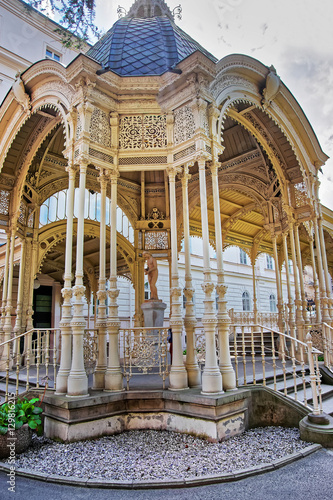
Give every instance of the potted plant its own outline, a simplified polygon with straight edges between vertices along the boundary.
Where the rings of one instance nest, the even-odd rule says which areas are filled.
[[[41,422],[42,407],[34,405],[39,401],[39,397],[29,400],[25,398],[16,400],[10,400],[0,406],[0,458],[5,458],[22,452],[30,445],[32,437],[32,431],[37,431],[38,435],[42,432]]]

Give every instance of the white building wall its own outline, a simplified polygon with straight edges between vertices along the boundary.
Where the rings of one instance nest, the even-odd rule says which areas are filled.
[[[77,49],[69,49],[64,47],[61,42],[60,35],[54,31],[58,25],[47,17],[32,9],[28,9],[26,4],[19,0],[0,0],[0,105],[3,100],[10,89],[15,80],[17,72],[23,72],[33,63],[45,58],[47,48],[60,56],[61,64],[67,66],[77,55],[80,51]]]

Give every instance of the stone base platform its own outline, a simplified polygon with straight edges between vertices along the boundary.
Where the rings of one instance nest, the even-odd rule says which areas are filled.
[[[65,442],[70,442],[120,433],[127,430],[149,429],[182,432],[205,438],[215,442],[224,440],[235,435],[239,435],[249,428],[265,425],[282,425],[290,427],[297,426],[299,422],[308,412],[296,406],[287,398],[281,397],[266,388],[255,386],[251,388],[243,388],[216,396],[202,395],[199,389],[190,389],[185,391],[151,390],[125,391],[118,393],[111,393],[91,391],[88,397],[73,399],[48,393],[43,400],[45,418],[44,423],[44,432],[47,437]]]

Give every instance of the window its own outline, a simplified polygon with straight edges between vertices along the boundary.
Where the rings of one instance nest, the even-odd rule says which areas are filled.
[[[45,53],[45,58],[53,59],[54,60],[58,62],[62,61],[61,60],[61,56],[60,54],[55,52],[49,48],[47,46]]]
[[[288,263],[289,273],[291,274],[293,273],[293,269],[292,262],[289,258]]]
[[[270,306],[270,312],[274,313],[275,311],[276,313],[276,298],[274,294],[271,294],[269,298]]]
[[[246,252],[242,249],[240,249],[240,263],[243,264],[247,264],[247,256]]]
[[[273,259],[271,255],[266,254],[266,265],[267,269],[273,270],[274,268]]]
[[[248,292],[246,290],[242,295],[242,301],[243,311],[250,311],[250,297]]]

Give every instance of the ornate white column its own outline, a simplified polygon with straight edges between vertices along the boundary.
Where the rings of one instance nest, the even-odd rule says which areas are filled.
[[[105,171],[101,171],[100,174],[101,198],[100,219],[100,243],[99,266],[99,289],[97,293],[97,297],[99,302],[98,309],[98,317],[97,321],[98,333],[98,357],[93,379],[93,389],[105,389],[105,374],[107,367],[107,326],[106,301],[107,297],[106,288],[106,198],[107,176]],[[95,304],[95,309],[96,311],[97,304]]]
[[[314,298],[316,310],[316,320],[319,324],[322,320],[321,314],[320,299],[318,283],[316,267],[314,252],[313,246],[314,242],[313,238],[311,238],[309,242],[310,247],[311,261],[313,272],[313,278],[315,294],[315,300]],[[311,226],[313,229],[313,223],[311,220]]]
[[[299,234],[299,224],[295,224],[295,230],[294,235],[295,233],[296,252],[299,272],[300,290],[301,294],[302,306],[303,318],[306,325],[309,325],[309,317],[307,313],[307,302],[305,296],[305,291],[303,273],[303,267],[302,260],[300,243]],[[306,335],[305,333],[304,337],[304,339]]]
[[[194,311],[193,295],[195,291],[192,285],[191,260],[190,247],[189,215],[188,200],[188,180],[192,177],[189,173],[189,165],[185,164],[183,173],[181,175],[182,189],[183,211],[184,246],[185,260],[185,285],[184,294],[186,298],[185,315],[184,322],[185,326],[187,343],[186,358],[186,368],[188,376],[188,385],[191,387],[199,387],[201,384],[201,373],[198,365],[196,353],[195,328],[197,323]]]
[[[252,260],[251,261],[252,267],[252,271],[253,291],[253,307],[254,319],[254,323],[257,324],[259,323],[258,318],[258,308],[257,303],[258,305],[257,294],[256,278],[255,271],[255,266],[256,262],[254,256]]]
[[[8,276],[7,295],[5,311],[6,314],[3,328],[4,334],[4,341],[10,340],[12,332],[11,316],[12,306],[12,294],[13,278],[14,256],[15,243],[16,225],[13,225],[11,229],[10,244],[9,262],[8,269]],[[7,344],[3,350],[1,358],[0,367],[1,370],[6,370],[7,362],[10,358],[10,344]]]
[[[292,295],[290,275],[289,268],[289,262],[287,242],[287,232],[282,234],[283,241],[284,255],[286,274],[287,283],[288,297],[288,314],[289,318],[288,319],[290,331],[290,335],[296,339],[295,327],[294,306],[294,301]]]
[[[170,166],[167,170],[169,178],[170,211],[171,231],[171,292],[170,290],[171,303],[170,326],[172,330],[173,353],[172,362],[169,378],[169,390],[178,390],[188,388],[188,381],[187,372],[184,366],[182,351],[182,333],[183,323],[181,309],[181,301],[182,291],[179,285],[178,260],[177,241],[176,197],[175,181],[177,170]]]
[[[212,295],[215,288],[214,284],[211,279],[211,272],[209,252],[209,234],[208,223],[207,200],[206,187],[205,164],[205,155],[198,155],[200,193],[201,215],[201,219],[203,247],[204,282],[202,286],[205,295],[204,304],[204,313],[202,321],[204,329],[205,335],[206,354],[205,365],[202,377],[202,394],[218,394],[223,392],[222,385],[222,377],[221,372],[218,366],[217,359],[215,339],[217,323],[216,315],[214,309],[214,299]]]
[[[278,320],[278,327],[280,332],[284,333],[283,309],[282,287],[281,280],[281,276],[279,268],[278,256],[277,245],[277,238],[274,233],[272,236],[273,247],[273,251],[275,266],[276,283],[277,289],[277,298]]]
[[[322,217],[320,216],[318,220],[318,227],[320,243],[321,255],[322,255],[323,269],[326,287],[326,294],[328,299],[328,303],[330,314],[332,319],[333,312],[332,307],[332,299],[331,286],[331,282],[328,269],[327,258],[325,244],[323,228],[322,221]]]
[[[318,278],[319,282],[320,294],[322,318],[323,321],[329,323],[330,319],[328,299],[326,292],[325,282],[323,268],[321,245],[319,236],[318,223],[317,218],[314,222],[314,229],[316,249],[317,264]]]
[[[5,322],[6,312],[5,310],[7,297],[8,277],[9,262],[10,246],[10,241],[11,237],[9,231],[7,234],[6,250],[5,259],[4,273],[3,282],[2,301],[1,310],[0,331],[1,333],[3,330],[4,324]]]
[[[321,276],[321,281],[320,285],[321,289],[323,314],[323,321],[327,322],[333,320],[333,302],[331,290],[331,283],[328,270],[324,236],[322,222],[322,214],[319,196],[319,191],[320,183],[317,176],[313,176],[313,186],[315,202],[315,212],[316,218],[314,222],[315,235],[317,251],[318,266],[320,265],[320,269],[318,269],[318,275]],[[319,263],[321,259],[321,265]]]
[[[108,366],[105,375],[105,391],[119,392],[123,390],[123,375],[121,371],[119,355],[119,348],[118,344],[120,323],[118,315],[118,310],[117,299],[119,292],[117,285],[117,227],[116,223],[117,195],[117,179],[120,175],[115,168],[111,173],[111,183],[110,234],[110,275],[108,295],[110,300],[109,305],[108,331],[109,335],[109,355]]]
[[[19,335],[22,331],[22,304],[23,298],[24,276],[24,265],[26,257],[26,243],[25,239],[21,239],[21,250],[20,263],[19,272],[18,289],[17,298],[16,317],[14,329],[15,335]]]
[[[297,265],[296,257],[295,242],[293,226],[294,222],[290,216],[288,224],[289,228],[290,244],[292,257],[294,276],[295,297],[296,297],[295,301],[296,311],[296,322],[297,338],[303,342],[304,336],[304,320],[302,314],[302,303],[300,295],[299,275],[299,271]]]
[[[61,352],[60,365],[56,381],[56,394],[67,394],[67,382],[71,367],[72,351],[72,330],[71,326],[72,314],[72,306],[71,302],[72,296],[72,262],[73,240],[74,195],[75,187],[76,167],[71,166],[66,168],[68,174],[69,180],[67,195],[66,231],[65,269],[64,278],[64,287],[61,291],[63,302],[61,310],[62,314],[61,320],[59,324],[61,332]]]
[[[227,310],[227,302],[225,299],[227,288],[225,281],[223,261],[223,247],[221,225],[220,200],[219,196],[218,173],[218,163],[212,162],[210,167],[212,176],[212,185],[214,209],[215,243],[216,247],[217,269],[217,283],[216,290],[218,295],[217,308],[217,327],[220,352],[220,369],[222,376],[222,381],[223,389],[227,391],[236,389],[236,382],[235,373],[231,363],[229,340],[229,327],[231,322]]]
[[[73,299],[74,313],[71,321],[72,333],[72,360],[71,369],[68,378],[68,383],[67,396],[78,397],[86,396],[88,393],[88,380],[84,365],[84,332],[86,325],[86,321],[84,317],[83,308],[84,304],[83,299],[85,295],[85,287],[83,284],[83,263],[84,241],[84,219],[85,197],[86,176],[88,161],[82,156],[80,160],[79,174],[80,173],[78,200],[77,235],[76,269],[75,278],[75,285],[73,288]]]

